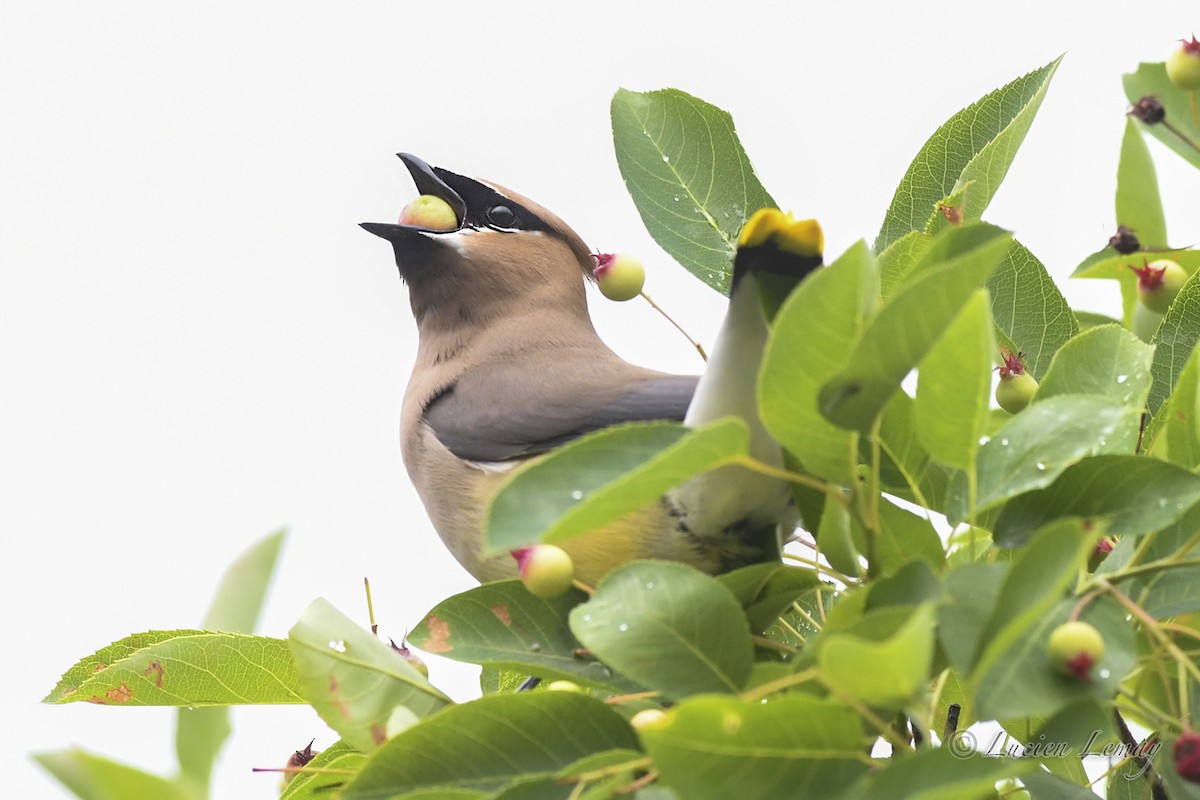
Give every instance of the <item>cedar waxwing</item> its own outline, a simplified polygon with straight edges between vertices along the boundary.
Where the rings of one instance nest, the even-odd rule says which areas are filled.
[[[417,357],[402,403],[401,441],[404,464],[441,539],[458,561],[479,581],[513,577],[517,567],[510,556],[483,558],[482,537],[488,501],[513,467],[593,430],[629,421],[680,420],[691,426],[736,413],[751,427],[751,456],[781,467],[782,452],[758,419],[754,387],[769,326],[758,284],[782,279],[792,286],[821,263],[821,231],[814,221],[794,222],[779,211],[761,212],[744,227],[735,264],[729,308],[703,377],[671,375],[628,364],[599,339],[588,314],[585,287],[596,263],[582,239],[555,215],[526,198],[497,185],[467,178],[401,153],[419,193],[440,198],[453,209],[458,226],[442,231],[409,224],[362,223],[363,228],[391,242],[419,332]],[[701,475],[636,513],[560,545],[572,555],[578,580],[593,583],[616,566],[640,557],[679,560],[713,573],[779,556],[778,525],[791,500],[787,483],[733,466]]]

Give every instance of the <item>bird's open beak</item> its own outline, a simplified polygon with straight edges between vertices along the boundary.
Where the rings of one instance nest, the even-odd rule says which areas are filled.
[[[452,208],[459,223],[458,227],[448,230],[435,230],[419,226],[394,223],[379,223],[369,222],[359,223],[362,228],[393,243],[424,239],[432,234],[447,233],[460,230],[465,220],[467,210],[465,200],[453,189],[422,159],[407,153],[397,153],[409,171],[419,194],[435,196],[446,202]]]

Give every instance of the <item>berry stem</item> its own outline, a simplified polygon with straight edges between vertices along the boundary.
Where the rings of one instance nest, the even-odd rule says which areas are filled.
[[[1200,671],[1187,655],[1181,651],[1171,638],[1164,633],[1156,620],[1152,617],[1134,601],[1105,580],[1101,578],[1098,582],[1104,590],[1144,625],[1151,637],[1155,639],[1160,646],[1167,651],[1180,667],[1190,675],[1193,680],[1200,681]],[[1183,722],[1188,723],[1186,717]]]
[[[377,625],[373,609],[373,605],[369,578],[365,577],[363,578],[370,628],[373,635],[378,636]]]
[[[703,360],[707,361],[708,357],[703,347],[694,339],[689,335],[685,329],[668,314],[648,295],[643,291],[638,293],[660,314],[669,322],[688,340],[701,356]]]
[[[738,456],[730,460],[730,464],[744,467],[758,473],[808,487],[821,492],[850,511],[851,504],[839,488],[806,475],[775,467],[748,456]]]
[[[819,667],[812,667],[756,686],[742,693],[741,697],[743,701],[752,702],[763,698],[780,691],[806,683],[819,677]]]
[[[656,699],[662,694],[656,690],[625,694],[611,697],[604,699],[605,704],[615,705],[625,702],[647,699]]]
[[[1159,123],[1175,135],[1187,145],[1200,153],[1200,144],[1191,138],[1184,132],[1165,119]],[[1195,99],[1193,94],[1193,109],[1195,109]]]
[[[783,552],[783,558],[803,564],[825,575],[842,583],[847,586],[853,585],[857,580],[845,575],[817,560],[794,554],[795,553]]]

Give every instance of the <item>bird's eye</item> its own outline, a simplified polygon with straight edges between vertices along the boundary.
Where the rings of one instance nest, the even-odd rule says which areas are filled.
[[[500,228],[510,228],[516,223],[516,216],[512,209],[504,205],[497,205],[489,208],[486,215],[489,223],[490,224]]]

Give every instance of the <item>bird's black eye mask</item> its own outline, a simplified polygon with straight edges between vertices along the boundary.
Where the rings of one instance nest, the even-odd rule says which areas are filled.
[[[461,199],[463,211],[461,218],[463,227],[479,229],[491,229],[503,232],[530,231],[549,231],[548,226],[537,216],[519,204],[486,185],[474,180],[438,167],[432,167],[433,172],[443,185]]]

